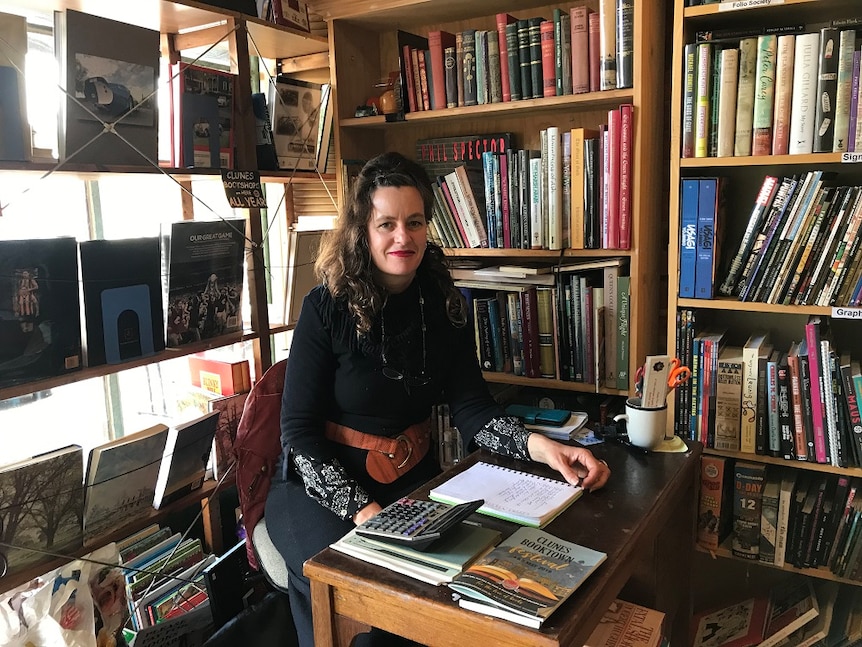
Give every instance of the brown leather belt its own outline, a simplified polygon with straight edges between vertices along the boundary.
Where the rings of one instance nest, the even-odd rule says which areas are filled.
[[[406,473],[426,455],[430,446],[431,427],[429,419],[408,427],[395,437],[380,436],[366,433],[329,421],[326,425],[325,434],[327,438],[340,444],[368,451],[366,462],[366,468],[370,476],[381,483],[390,483]]]

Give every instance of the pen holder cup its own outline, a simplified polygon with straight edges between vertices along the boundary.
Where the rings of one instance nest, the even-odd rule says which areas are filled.
[[[629,441],[633,445],[647,449],[655,449],[664,441],[666,432],[667,405],[657,408],[645,408],[641,406],[641,399],[637,397],[629,397],[626,401],[626,413],[615,416],[613,421],[625,420],[627,433]]]

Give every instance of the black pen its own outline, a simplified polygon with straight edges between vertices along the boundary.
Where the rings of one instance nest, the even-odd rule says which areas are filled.
[[[636,455],[649,455],[649,450],[635,445],[626,439],[619,436],[615,436],[611,439],[624,446],[631,452]]]

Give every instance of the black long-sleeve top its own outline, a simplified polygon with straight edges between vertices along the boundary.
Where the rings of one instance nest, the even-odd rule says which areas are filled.
[[[446,402],[466,445],[472,442],[500,453],[526,459],[528,433],[517,419],[508,417],[490,395],[477,362],[472,326],[457,327],[447,319],[444,297],[434,283],[418,276],[404,293],[390,296],[369,335],[358,337],[353,315],[348,312],[345,301],[333,299],[326,287],[318,286],[305,297],[292,342],[283,396],[281,419],[281,478],[302,478],[306,493],[344,520],[351,517],[373,499],[384,506],[440,472],[432,450],[419,465],[390,485],[382,485],[369,477],[364,465],[366,452],[334,443],[323,435],[327,419],[366,433],[395,437],[408,426],[428,419],[432,405]],[[410,377],[427,376],[430,382],[418,386],[418,379],[391,380],[382,373],[381,316],[385,330],[386,365]],[[423,352],[422,320],[426,327]],[[420,308],[420,292],[425,302]]]

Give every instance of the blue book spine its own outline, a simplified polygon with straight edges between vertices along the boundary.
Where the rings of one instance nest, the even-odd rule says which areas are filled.
[[[482,152],[483,177],[484,181],[486,216],[486,227],[488,238],[488,244],[489,248],[502,247],[502,244],[498,244],[496,220],[494,176],[494,153],[490,151]]]
[[[493,371],[504,371],[505,361],[503,347],[501,318],[499,304],[495,299],[489,299],[488,305],[490,326],[491,341],[492,345],[494,366]]]
[[[699,180],[697,220],[695,283],[695,298],[711,299],[713,295],[713,279],[716,207],[717,179],[713,178],[707,178]]]
[[[683,179],[681,193],[680,249],[679,266],[679,296],[683,298],[695,298],[695,277],[698,205],[698,197],[699,181],[695,179]]]

